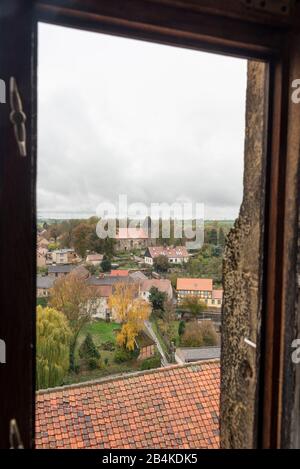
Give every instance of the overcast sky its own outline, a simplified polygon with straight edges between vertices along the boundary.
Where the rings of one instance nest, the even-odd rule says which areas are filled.
[[[188,200],[205,204],[205,219],[232,219],[237,216],[242,197],[243,157],[245,117],[246,75],[247,62],[243,60],[105,35],[40,24],[39,29],[38,100],[38,209],[40,214],[51,212],[95,212],[97,205],[104,200],[113,201],[121,194],[127,194],[130,202],[163,202],[172,203],[178,200]]]

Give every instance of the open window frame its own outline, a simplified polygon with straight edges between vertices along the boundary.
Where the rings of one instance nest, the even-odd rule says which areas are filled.
[[[3,329],[8,351],[1,394],[7,404],[0,425],[0,448],[9,447],[9,423],[16,418],[25,447],[34,447],[35,355],[35,313],[36,301],[35,278],[36,248],[36,176],[37,154],[36,148],[37,90],[37,25],[39,21],[65,26],[198,50],[218,53],[268,62],[268,70],[265,88],[268,105],[265,128],[266,174],[265,226],[262,312],[259,387],[257,402],[256,431],[258,448],[274,448],[298,444],[291,436],[293,423],[291,414],[295,403],[295,374],[288,361],[290,342],[293,332],[291,315],[295,313],[295,288],[287,294],[287,284],[294,281],[296,276],[295,258],[297,223],[296,211],[298,196],[296,177],[299,162],[300,120],[298,107],[291,104],[292,80],[300,77],[299,53],[300,45],[300,12],[297,6],[293,15],[275,14],[248,9],[242,1],[198,0],[113,0],[107,1],[85,0],[37,0],[26,4],[26,28],[21,28],[25,37],[24,54],[31,59],[18,62],[18,52],[15,59],[20,73],[27,77],[20,87],[27,110],[29,156],[26,161],[10,155],[16,151],[11,124],[5,127],[5,138],[9,139],[1,165],[2,172],[1,211],[3,215],[0,242],[1,248],[1,263],[16,262],[24,268],[18,270],[8,269],[11,274],[7,279],[7,271],[1,267],[1,321],[7,325]],[[10,61],[3,52],[0,63],[6,65],[7,79],[12,72]],[[14,304],[7,300],[8,295],[15,297],[14,317],[8,309]],[[20,282],[17,294],[10,282],[17,278]],[[18,353],[13,356],[10,352],[16,345]],[[7,184],[8,174],[13,174],[14,178]],[[22,249],[15,250],[16,243],[21,243]],[[18,332],[13,331],[13,323],[18,328]],[[18,42],[13,45],[18,51]],[[17,189],[12,183],[17,180]],[[14,213],[11,220],[11,209]]]

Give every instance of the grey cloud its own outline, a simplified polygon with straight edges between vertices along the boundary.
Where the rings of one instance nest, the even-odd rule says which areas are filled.
[[[181,195],[195,202],[205,202],[207,218],[233,218],[237,216],[242,194],[245,101],[246,85],[246,61],[203,53],[41,24],[39,28],[39,62],[38,207],[40,212],[55,211],[94,211],[102,200],[116,200],[119,193],[126,193],[130,202],[173,202]]]

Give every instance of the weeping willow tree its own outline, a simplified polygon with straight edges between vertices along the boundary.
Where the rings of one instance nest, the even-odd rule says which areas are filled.
[[[67,320],[64,314],[52,308],[39,306],[37,308],[37,329],[36,352],[36,381],[37,389],[43,389],[56,386],[62,384],[65,375],[69,368],[69,352],[71,333]]]

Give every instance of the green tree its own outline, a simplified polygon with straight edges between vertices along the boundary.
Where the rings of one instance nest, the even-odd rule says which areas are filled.
[[[212,257],[204,257],[201,253],[197,258],[189,259],[186,267],[188,273],[191,277],[198,278],[212,278],[215,284],[222,285],[222,256],[216,257],[210,256]]]
[[[85,264],[85,268],[89,271],[91,275],[98,275],[99,273],[99,267],[92,264]]]
[[[80,358],[88,359],[90,358],[94,358],[98,359],[100,358],[100,354],[94,342],[90,333],[87,333],[87,334],[79,349],[79,354]]]
[[[38,389],[43,389],[56,386],[62,384],[65,375],[69,367],[69,348],[71,336],[71,332],[66,318],[64,314],[52,308],[37,306],[37,326],[36,349],[36,384]]]
[[[182,337],[185,331],[186,324],[185,321],[184,322],[183,320],[179,322],[178,329],[178,334],[180,338]]]
[[[167,257],[163,255],[159,255],[158,257],[154,258],[153,265],[154,263],[154,267],[157,272],[167,272],[169,267],[169,262]]]
[[[216,245],[218,244],[218,234],[216,229],[214,228],[212,228],[209,233],[209,244]]]
[[[39,306],[46,307],[48,304],[48,298],[46,297],[41,297],[36,299],[36,305]]]
[[[87,334],[79,349],[79,355],[81,359],[83,359],[88,366],[91,370],[102,367],[102,362],[100,354],[94,342],[91,334],[87,332]]]
[[[42,267],[37,266],[37,274],[40,275],[46,275],[48,272],[48,268],[46,266],[42,266]]]
[[[115,239],[112,238],[100,239],[97,234],[96,229],[97,223],[92,224],[92,230],[88,238],[88,242],[89,248],[90,250],[101,254],[105,254],[108,258],[114,255]]]
[[[111,263],[110,259],[106,256],[105,255],[101,263],[101,267],[103,272],[109,272],[111,269]]]
[[[152,305],[153,310],[156,311],[160,311],[160,312],[164,311],[164,304],[167,298],[167,296],[165,292],[163,292],[159,291],[157,287],[151,287],[150,291],[149,300]]]
[[[70,370],[75,372],[75,351],[78,337],[80,332],[85,325],[91,321],[91,316],[93,303],[90,299],[97,299],[98,293],[93,288],[86,285],[85,279],[81,278],[75,271],[67,275],[56,280],[53,287],[50,292],[50,298],[49,305],[63,312],[69,321],[69,323],[72,333],[72,337],[70,343]]]
[[[172,300],[166,299],[164,303],[163,315],[164,327],[164,331],[165,337],[166,337],[169,344],[171,344],[171,341],[176,342],[176,339],[177,331],[174,327],[174,323],[176,315],[175,314],[175,309]]]
[[[177,283],[178,274],[176,273],[171,273],[168,277],[171,282],[173,288],[176,289]]]
[[[57,223],[55,223],[51,225],[49,229],[49,236],[54,239],[55,243],[57,242],[57,239],[60,233],[60,231]]]
[[[198,319],[196,318],[205,310],[206,306],[197,296],[187,296],[183,301],[181,305],[181,309],[187,312],[192,315],[194,319]]]
[[[87,223],[79,223],[73,231],[73,242],[75,251],[83,258],[86,254],[86,250],[90,249],[90,238],[94,230],[92,225],[91,225]]]
[[[220,257],[222,254],[223,250],[221,245],[216,245],[218,246],[213,246],[212,251],[212,256],[215,257]]]
[[[106,238],[104,241],[104,247],[102,252],[101,250],[101,254],[103,252],[104,253],[109,257],[110,257],[114,255],[116,240],[113,238]]]
[[[225,242],[226,240],[224,231],[222,227],[220,227],[219,231],[219,235],[218,244],[223,247],[225,246]]]
[[[53,251],[59,249],[59,244],[56,242],[52,243],[49,243],[48,245],[48,249],[49,251]]]
[[[70,248],[73,247],[73,232],[77,225],[78,226],[81,222],[78,220],[73,219],[71,220],[64,220],[61,224],[60,226],[61,234],[60,242],[62,247]]]

